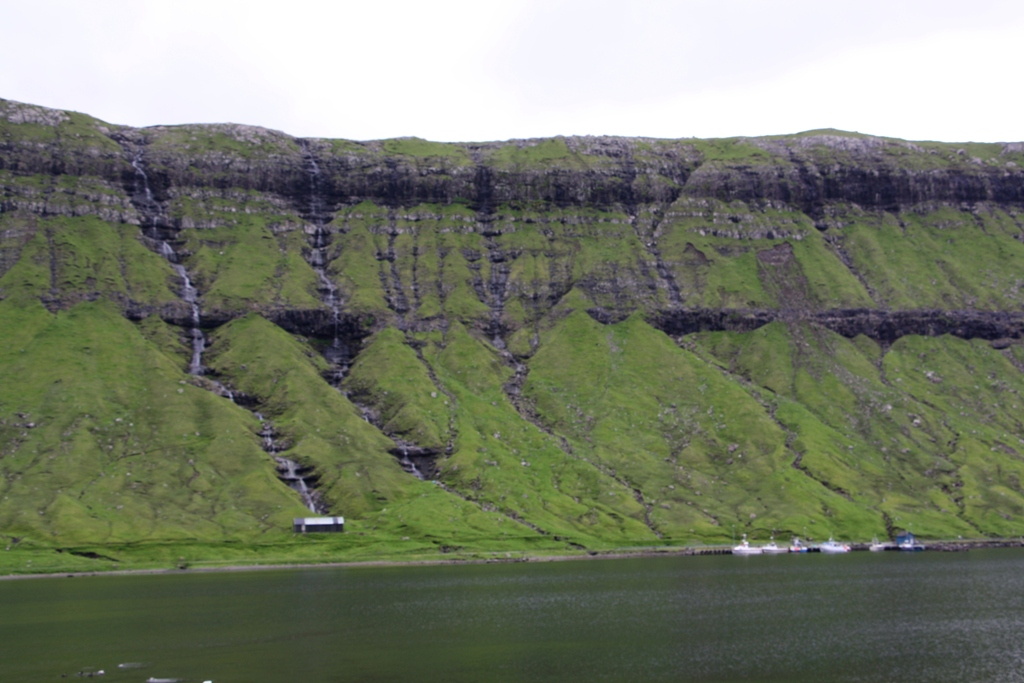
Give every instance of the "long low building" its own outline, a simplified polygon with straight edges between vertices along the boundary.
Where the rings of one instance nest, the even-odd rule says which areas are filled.
[[[330,517],[293,518],[294,533],[309,533],[342,532],[344,529],[344,518],[339,516]]]

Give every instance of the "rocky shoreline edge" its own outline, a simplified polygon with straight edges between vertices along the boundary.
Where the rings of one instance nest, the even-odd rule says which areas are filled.
[[[379,560],[313,563],[233,565],[204,567],[170,568],[155,568],[78,572],[59,571],[46,573],[0,575],[0,581],[57,578],[77,578],[107,576],[156,575],[181,575],[203,573],[296,570],[339,568],[374,568],[389,567],[535,563],[592,560],[632,559],[681,556],[731,555],[731,546],[717,546],[658,548],[647,548],[634,550],[586,551],[570,555],[527,555],[484,557],[449,558],[432,560]],[[1024,548],[1024,537],[1017,539],[969,540],[924,542],[926,551],[953,552],[966,552],[972,550],[1010,548]],[[868,551],[870,543],[850,543],[851,551]]]

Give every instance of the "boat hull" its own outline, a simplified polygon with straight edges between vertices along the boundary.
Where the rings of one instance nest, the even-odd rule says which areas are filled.
[[[732,554],[745,556],[750,555],[759,555],[763,554],[763,549],[759,547],[750,547],[738,546],[733,549]]]
[[[849,552],[849,547],[837,543],[835,544],[824,543],[819,548],[819,552],[827,554],[843,554]]]

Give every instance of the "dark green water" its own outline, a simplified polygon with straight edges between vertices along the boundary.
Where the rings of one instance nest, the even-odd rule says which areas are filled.
[[[996,550],[965,553],[856,553],[844,556],[714,557],[592,561],[543,564],[309,570],[160,576],[69,578],[0,582],[0,682],[56,681],[87,666],[106,670],[105,682],[144,681],[150,676],[214,682],[449,681],[819,681],[939,682],[1024,681],[1024,550]],[[144,667],[119,671],[118,663],[139,662]]]

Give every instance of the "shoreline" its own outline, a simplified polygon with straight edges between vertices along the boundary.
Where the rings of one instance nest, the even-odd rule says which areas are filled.
[[[187,574],[332,568],[368,568],[422,566],[539,563],[586,560],[642,558],[712,554],[696,552],[688,548],[662,551],[648,550],[629,552],[582,553],[575,555],[535,555],[512,557],[428,559],[416,560],[369,560],[309,563],[229,565],[208,567],[123,569],[88,571],[61,571],[27,574],[0,574],[0,581],[11,580],[57,578],[76,578],[106,576],[151,575],[183,575]],[[716,550],[716,554],[724,554],[722,550]]]
[[[179,568],[175,567],[81,571],[61,571],[25,574],[1,574],[0,581],[58,578],[81,578],[107,576],[158,575],[181,575],[205,573],[219,573],[340,568],[371,568],[423,566],[502,564],[560,562],[590,560],[609,560],[688,556],[731,555],[731,546],[704,546],[667,549],[639,549],[635,551],[588,551],[570,555],[529,555],[514,557],[429,559],[413,560],[374,560],[281,564],[249,564]],[[1024,547],[1024,539],[938,541],[924,546],[929,552],[965,552],[969,550]],[[850,543],[853,552],[868,551],[869,543]]]

